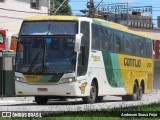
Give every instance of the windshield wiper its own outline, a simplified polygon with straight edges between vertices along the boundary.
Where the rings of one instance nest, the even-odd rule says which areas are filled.
[[[74,36],[74,34],[56,34],[48,33],[48,35],[59,36]]]
[[[27,72],[31,73],[33,69],[34,65],[38,58],[40,54],[40,50],[36,55],[31,64]]]

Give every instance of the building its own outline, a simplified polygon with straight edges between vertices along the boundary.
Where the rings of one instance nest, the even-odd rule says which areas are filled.
[[[0,29],[4,29],[8,31],[10,33],[17,34],[19,30],[23,19],[27,17],[42,15],[48,15],[49,10],[50,6],[50,0],[0,0]]]
[[[160,28],[160,16],[157,16],[157,27]]]

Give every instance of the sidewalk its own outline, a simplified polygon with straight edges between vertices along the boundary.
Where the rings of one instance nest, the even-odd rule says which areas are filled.
[[[34,97],[26,97],[22,96],[24,97],[2,97],[4,98],[0,97],[0,103],[5,102],[11,102],[24,101],[34,101]]]

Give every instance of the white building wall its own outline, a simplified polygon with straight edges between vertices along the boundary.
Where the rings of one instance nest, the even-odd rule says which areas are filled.
[[[39,9],[32,9],[30,3],[31,0],[4,0],[4,2],[0,2],[0,29],[4,29],[8,30],[9,33],[13,33],[14,34],[18,33],[23,19],[27,17],[37,16],[42,15],[48,15],[49,4],[50,0],[39,0]],[[28,12],[35,12],[33,13],[26,13]],[[19,11],[25,11],[23,12],[17,12]]]

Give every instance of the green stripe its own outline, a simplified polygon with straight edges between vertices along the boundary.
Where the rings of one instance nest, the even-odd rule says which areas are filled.
[[[39,83],[47,82],[57,82],[61,79],[62,75],[44,75],[46,76],[42,76],[44,77],[37,82],[41,82]]]
[[[118,54],[112,53],[102,52],[104,64],[105,68],[106,76],[110,85],[113,87],[124,87],[124,82],[123,84],[122,76],[121,72],[118,58]]]
[[[106,27],[109,27],[109,24],[107,23],[102,22],[95,20],[93,20],[93,23],[96,24]]]

